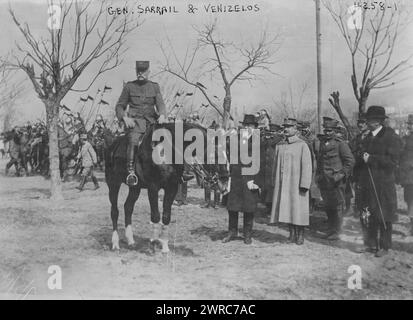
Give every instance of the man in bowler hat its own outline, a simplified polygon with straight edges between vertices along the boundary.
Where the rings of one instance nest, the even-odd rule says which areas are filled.
[[[397,210],[397,200],[395,182],[395,175],[400,155],[401,143],[400,139],[393,129],[384,126],[384,122],[386,118],[385,109],[381,106],[370,106],[367,111],[366,116],[367,125],[370,132],[363,142],[363,153],[356,159],[359,166],[358,178],[361,185],[361,205],[364,211],[370,215],[363,221],[367,224],[367,239],[365,239],[365,251],[374,252],[376,257],[381,257],[387,254],[392,245],[392,224],[397,221],[396,208]]]

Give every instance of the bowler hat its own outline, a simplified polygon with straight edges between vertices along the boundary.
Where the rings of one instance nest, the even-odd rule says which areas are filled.
[[[413,114],[409,114],[408,116],[408,120],[407,123],[409,124],[413,124]]]
[[[239,122],[244,125],[247,125],[252,124],[256,126],[258,126],[258,125],[255,115],[251,114],[246,114],[245,113],[244,118],[242,122]]]
[[[387,118],[384,107],[380,106],[370,106],[367,111],[366,116],[365,114],[366,119],[383,119]]]
[[[136,61],[136,71],[140,72],[144,72],[148,70],[149,68],[149,61]]]

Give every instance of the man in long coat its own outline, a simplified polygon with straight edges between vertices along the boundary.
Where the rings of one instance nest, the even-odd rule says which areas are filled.
[[[395,174],[399,159],[401,146],[401,141],[393,129],[384,126],[383,124],[386,117],[384,108],[380,106],[372,106],[367,109],[366,118],[370,133],[364,141],[364,151],[361,157],[356,160],[360,163],[359,180],[361,184],[361,191],[362,207],[371,214],[367,220],[368,234],[367,251],[375,251],[376,258],[387,254],[392,245],[392,224],[397,221],[397,200],[395,182]]]
[[[400,179],[400,183],[404,189],[404,199],[407,204],[408,208],[408,214],[410,218],[411,226],[410,234],[413,235],[413,114],[408,115],[408,121],[407,123],[409,131],[407,135],[403,137],[403,148],[401,153],[400,162],[400,173],[399,171]]]
[[[238,159],[238,164],[230,164],[230,189],[227,200],[227,206],[229,217],[228,235],[223,240],[224,243],[234,240],[238,232],[238,218],[239,212],[243,212],[244,244],[252,244],[252,238],[251,240],[253,224],[254,214],[256,210],[259,199],[259,191],[262,186],[262,179],[260,174],[247,174],[243,173],[243,169],[250,167],[254,163],[260,166],[259,153],[258,149],[258,154],[254,154],[253,147],[253,129],[256,129],[258,125],[254,115],[246,114],[242,123],[245,130],[241,129],[241,133],[238,137],[239,138]],[[248,146],[248,152],[252,155],[252,164],[243,164],[240,159],[241,145]],[[249,133],[244,137],[242,133]],[[259,149],[259,134],[258,136],[258,147]]]
[[[271,223],[280,222],[289,224],[289,242],[294,242],[300,245],[304,243],[304,227],[309,225],[309,191],[312,179],[312,159],[310,150],[306,142],[298,137],[297,120],[289,118],[284,121],[284,130],[285,140],[276,145],[275,152],[275,159],[272,174],[274,178],[274,189],[271,213]]]

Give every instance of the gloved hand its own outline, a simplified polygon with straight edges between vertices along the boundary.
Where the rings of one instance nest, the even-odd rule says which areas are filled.
[[[309,189],[301,187],[299,187],[299,191],[302,193],[305,193],[309,191]]]
[[[158,123],[161,124],[166,123],[167,122],[165,116],[162,114],[161,114],[158,119]]]
[[[259,189],[259,186],[254,183],[254,180],[251,180],[247,182],[247,186],[249,190],[255,190]]]
[[[135,122],[134,119],[127,116],[124,116],[123,118],[123,122],[124,122],[127,128],[132,128],[135,126]]]

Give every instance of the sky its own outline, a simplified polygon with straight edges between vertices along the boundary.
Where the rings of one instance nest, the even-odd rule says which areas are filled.
[[[168,89],[174,85],[188,92],[194,92],[177,79],[159,74],[161,64],[164,60],[159,42],[168,48],[168,37],[179,58],[183,58],[187,49],[197,41],[195,27],[199,28],[217,18],[220,38],[244,47],[257,41],[263,29],[267,28],[270,35],[281,34],[281,46],[274,58],[278,62],[271,66],[271,72],[260,73],[261,80],[250,82],[236,82],[232,88],[233,106],[240,115],[265,106],[271,113],[276,107],[273,101],[278,101],[282,95],[292,87],[294,96],[298,95],[300,86],[306,84],[308,88],[304,104],[316,108],[316,62],[315,27],[315,5],[313,0],[225,0],[221,1],[185,0],[143,0],[130,1],[128,7],[135,11],[137,6],[174,6],[178,13],[161,15],[151,14],[139,15],[135,13],[132,18],[144,23],[127,38],[128,51],[124,54],[124,61],[119,67],[104,74],[98,78],[89,90],[83,93],[71,92],[65,97],[63,103],[75,110],[80,108],[79,100],[80,96],[95,96],[98,89],[106,85],[112,87],[111,91],[105,93],[103,98],[110,105],[101,107],[101,113],[111,115],[124,83],[135,79],[135,60],[150,60],[152,80],[159,82],[165,95],[175,94]],[[345,107],[357,108],[350,83],[351,63],[349,52],[341,35],[326,9],[322,7],[321,14],[323,111],[330,112],[328,97],[332,91],[339,90]],[[47,33],[47,0],[17,0],[10,3],[20,21],[28,24],[34,36],[38,37]],[[383,89],[372,92],[369,102],[392,106],[413,111],[413,72],[411,68],[405,75],[406,80],[389,89]],[[44,115],[44,107],[23,72],[18,72],[13,79],[19,82],[24,81],[26,89],[18,105],[18,122],[34,120]],[[25,43],[8,12],[8,1],[0,0],[0,20],[2,24],[0,31],[0,55],[4,56],[18,44]],[[401,36],[394,54],[395,62],[413,53],[413,30],[411,24]],[[259,7],[257,11],[222,13],[207,13],[204,6],[218,4],[251,6]],[[198,80],[206,86],[211,96],[223,97],[222,83],[218,77],[212,78],[207,73]],[[97,68],[97,64],[91,64],[73,87],[76,89],[87,87]],[[199,91],[195,91],[194,95],[184,102],[196,109],[206,100]],[[203,65],[203,58],[211,56],[212,52],[204,49],[194,65],[198,67]],[[71,48],[72,27],[65,30],[64,46]],[[230,55],[231,64],[236,72],[240,64],[238,57]],[[110,1],[110,7],[124,7],[124,1]],[[92,15],[100,1],[94,0],[90,10]],[[197,8],[196,13],[188,13],[189,3]]]

